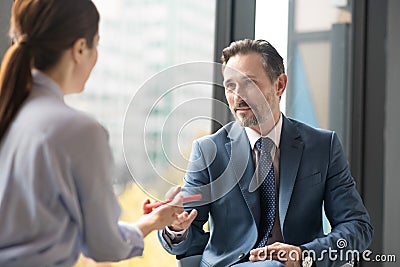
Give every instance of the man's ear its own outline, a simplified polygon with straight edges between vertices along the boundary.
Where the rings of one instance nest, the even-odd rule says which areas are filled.
[[[84,53],[84,52],[87,47],[87,42],[85,38],[78,38],[74,43],[72,47],[72,53],[74,61],[79,64],[82,60]]]
[[[286,74],[283,73],[279,75],[275,82],[276,84],[276,92],[279,97],[283,94],[286,88],[287,82],[288,79]]]

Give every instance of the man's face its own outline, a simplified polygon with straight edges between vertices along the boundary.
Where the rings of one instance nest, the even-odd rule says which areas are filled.
[[[239,123],[243,126],[258,129],[261,124],[267,125],[268,129],[275,125],[274,115],[278,114],[279,119],[279,96],[284,92],[279,90],[280,86],[279,78],[272,83],[263,66],[263,59],[261,55],[255,52],[251,52],[246,54],[238,54],[230,58],[227,63],[223,72],[224,80],[225,94],[231,111]]]

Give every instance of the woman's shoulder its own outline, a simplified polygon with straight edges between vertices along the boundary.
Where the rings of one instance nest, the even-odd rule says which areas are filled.
[[[60,118],[55,118],[54,133],[52,133],[56,136],[61,136],[68,139],[73,138],[71,139],[77,138],[88,141],[92,139],[104,138],[108,139],[108,134],[106,130],[95,118],[88,114],[82,111],[66,106],[64,111]]]
[[[28,136],[40,136],[50,141],[61,142],[68,142],[72,140],[81,139],[89,140],[92,138],[108,138],[107,132],[101,124],[92,116],[84,112],[71,107],[66,104],[62,101],[57,101],[44,96],[29,99],[22,109],[16,120],[14,127],[19,132],[23,132]]]

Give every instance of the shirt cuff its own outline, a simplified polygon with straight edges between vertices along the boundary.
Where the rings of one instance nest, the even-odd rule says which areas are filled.
[[[132,247],[129,258],[132,257],[136,256],[140,256],[143,254],[144,246],[144,239],[143,234],[139,228],[136,225],[120,221],[119,223],[118,221],[120,231],[123,237],[125,242]]]
[[[179,231],[174,231],[169,228],[170,227],[165,227],[163,231],[163,235],[165,236],[166,235],[173,245],[177,245],[184,241],[186,239],[188,231],[188,229],[186,229]]]

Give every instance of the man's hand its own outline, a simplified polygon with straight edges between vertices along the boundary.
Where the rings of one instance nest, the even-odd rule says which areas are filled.
[[[168,227],[173,231],[180,231],[188,229],[193,221],[197,215],[197,210],[194,209],[189,213],[185,211],[178,215],[177,219],[169,226]]]
[[[250,258],[249,256],[250,261],[255,261],[274,260],[278,261],[282,263],[288,267],[301,267],[301,262],[302,252],[299,247],[286,244],[278,242],[276,242],[268,246],[261,248],[257,248],[250,251]]]
[[[172,231],[180,231],[188,229],[193,221],[197,215],[197,210],[193,209],[190,213],[183,211],[179,214],[174,222],[168,226]],[[176,188],[171,188],[166,194],[166,199],[170,199],[171,197],[176,195],[180,190],[180,188],[178,192]]]

